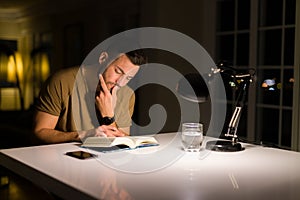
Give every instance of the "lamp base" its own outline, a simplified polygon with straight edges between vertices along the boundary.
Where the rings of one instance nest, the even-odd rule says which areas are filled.
[[[240,151],[244,150],[244,149],[240,143],[233,143],[232,141],[222,140],[219,140],[215,141],[208,141],[206,144],[206,149],[214,151],[225,152],[233,152]]]

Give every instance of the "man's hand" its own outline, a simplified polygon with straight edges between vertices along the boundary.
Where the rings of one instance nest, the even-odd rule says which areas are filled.
[[[101,126],[96,129],[97,131],[97,132],[95,136],[103,136],[103,133],[105,137],[120,137],[125,136],[125,134],[117,128],[115,126],[111,125],[103,125]]]
[[[99,76],[99,77],[102,90],[100,92],[98,96],[96,96],[96,105],[100,112],[102,116],[106,116],[110,117],[114,116],[114,110],[116,102],[116,89],[117,91],[118,87],[113,87],[113,89],[112,93],[110,93],[104,80],[102,75]]]
[[[88,137],[119,137],[126,136],[126,134],[121,130],[112,125],[101,125],[103,126],[98,126],[97,128],[86,131],[80,131],[78,132],[78,136],[81,141],[83,141]]]

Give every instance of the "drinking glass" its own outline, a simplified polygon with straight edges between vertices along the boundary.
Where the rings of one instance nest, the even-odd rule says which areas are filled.
[[[182,134],[181,136],[183,148],[185,151],[192,152],[196,152],[200,151],[201,146],[203,141],[203,124],[199,123],[183,123],[182,126]]]

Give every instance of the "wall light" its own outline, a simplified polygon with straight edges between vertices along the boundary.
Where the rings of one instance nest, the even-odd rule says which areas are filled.
[[[32,76],[33,97],[34,99],[37,97],[41,87],[44,82],[48,77],[50,73],[49,53],[49,47],[45,47],[43,46],[33,50],[31,53],[32,67],[33,67]]]
[[[21,82],[23,79],[23,65],[21,56],[19,53],[12,50],[5,46],[0,46],[0,101],[1,109],[6,110],[14,110],[18,107],[15,101],[8,100],[4,102],[2,102],[2,97],[5,96],[9,97],[16,98],[16,93],[15,95],[14,90],[18,90],[18,97],[21,109],[23,110],[24,108],[23,90],[22,89]],[[5,93],[9,95],[3,95],[2,92],[7,92]]]

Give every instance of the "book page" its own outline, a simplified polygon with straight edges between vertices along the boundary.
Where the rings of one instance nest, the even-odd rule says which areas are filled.
[[[110,147],[112,143],[114,140],[114,138],[106,137],[89,137],[84,141],[82,146],[87,147]]]
[[[135,141],[135,145],[137,146],[141,146],[151,144],[158,144],[158,141],[153,137],[144,137],[138,136],[140,137],[133,137],[131,138]]]
[[[108,147],[119,146],[123,145],[128,146],[128,147],[133,149],[139,146],[145,146],[153,144],[157,144],[158,146],[158,141],[153,137],[133,136],[130,136],[126,137],[89,137],[83,142],[82,147]]]
[[[111,144],[111,146],[124,145],[125,145],[131,148],[135,148],[136,146],[135,142],[133,142],[135,141],[130,138],[132,137],[116,137]]]

